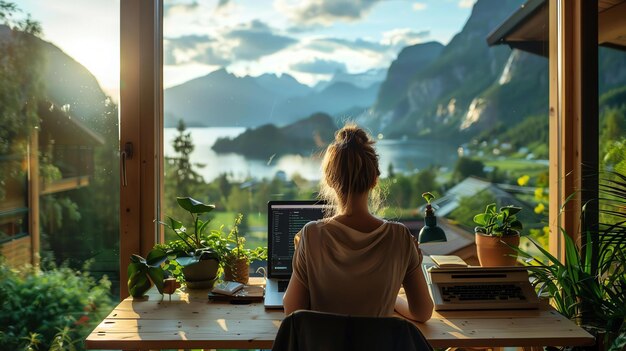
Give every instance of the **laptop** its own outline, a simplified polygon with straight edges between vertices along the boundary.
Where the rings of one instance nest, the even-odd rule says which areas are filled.
[[[461,267],[447,268],[433,267],[429,269],[430,277],[430,287],[436,311],[455,310],[498,310],[521,309],[537,309],[540,305],[537,295],[529,280],[528,268],[522,266],[514,267]]]
[[[269,201],[268,206],[268,244],[267,275],[264,303],[266,309],[283,309],[283,297],[292,273],[292,260],[294,252],[294,237],[307,222],[323,219],[323,210],[325,206],[322,201]]]

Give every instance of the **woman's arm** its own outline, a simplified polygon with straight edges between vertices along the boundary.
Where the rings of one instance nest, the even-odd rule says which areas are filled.
[[[284,296],[283,300],[285,315],[288,315],[297,310],[305,309],[309,309],[309,292],[306,286],[304,286],[297,278],[293,277],[290,280],[289,284]]]
[[[421,267],[419,267],[405,277],[403,284],[406,295],[406,299],[402,297],[397,297],[395,307],[397,312],[407,318],[420,322],[424,322],[431,318],[434,305],[424,276]]]
[[[401,297],[397,297],[395,307],[397,312],[407,318],[415,320],[419,322],[424,322],[431,318],[434,305],[430,293],[421,265],[423,258],[418,242],[412,237],[415,248],[414,254],[418,254],[416,258],[420,265],[410,273],[406,275],[402,283],[406,294],[406,299]]]

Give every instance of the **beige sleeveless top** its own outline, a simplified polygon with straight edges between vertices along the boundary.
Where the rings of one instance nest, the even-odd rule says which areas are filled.
[[[296,237],[296,244],[293,262],[293,278],[297,279],[309,289],[311,310],[362,316],[389,316],[393,314],[397,294],[406,275],[420,267],[421,262],[412,236],[407,228],[399,223],[386,221],[378,228],[370,232],[360,232],[332,219],[307,223]]]

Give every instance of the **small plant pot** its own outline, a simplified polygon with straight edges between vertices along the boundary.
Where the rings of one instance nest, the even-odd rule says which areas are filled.
[[[248,260],[245,258],[229,258],[225,260],[224,271],[224,280],[229,281],[235,281],[243,284],[247,284],[249,280],[249,269],[250,265]]]
[[[201,260],[196,263],[186,266],[182,269],[187,287],[194,289],[203,289],[212,288],[213,285],[216,279],[219,266],[219,261],[212,259]]]
[[[513,266],[517,264],[517,252],[507,245],[516,247],[519,246],[520,238],[519,231],[514,235],[508,235],[500,237],[487,235],[476,231],[475,239],[478,257],[481,266],[485,267],[500,266]]]

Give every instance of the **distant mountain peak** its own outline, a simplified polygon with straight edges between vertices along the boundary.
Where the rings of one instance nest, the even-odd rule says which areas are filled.
[[[374,68],[358,73],[350,73],[340,69],[336,70],[331,79],[327,81],[321,81],[316,84],[314,88],[317,91],[321,91],[327,88],[334,83],[342,82],[349,83],[359,88],[367,88],[380,83],[385,79],[386,69],[382,68]]]

